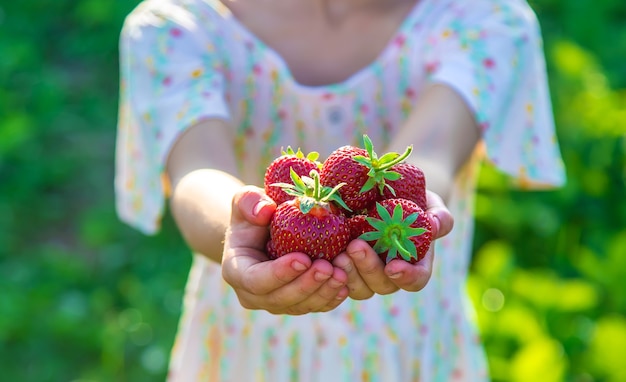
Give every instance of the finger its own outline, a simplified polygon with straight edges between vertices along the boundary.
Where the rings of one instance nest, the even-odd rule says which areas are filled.
[[[275,203],[268,198],[262,189],[252,186],[244,186],[235,194],[232,200],[231,222],[226,232],[224,248],[231,248],[246,247],[265,252],[265,244],[269,235],[268,225],[272,215],[276,207]]]
[[[271,217],[276,208],[275,202],[265,194],[264,190],[256,186],[246,185],[241,188],[233,197],[232,202],[231,226],[245,222],[260,226],[267,226],[270,222]]]
[[[240,288],[238,292],[241,301],[243,300],[256,309],[264,309],[272,313],[285,313],[288,308],[304,301],[317,291],[333,274],[333,267],[328,261],[322,260],[317,260],[309,268],[289,283],[283,283],[277,288],[270,290],[264,285],[257,285],[258,279],[255,274],[255,283],[247,283],[246,288]],[[283,257],[295,254],[290,254],[266,263],[274,263],[280,261]],[[258,292],[263,290],[263,294]],[[241,302],[244,307],[248,307]]]
[[[349,296],[353,299],[358,300],[362,300],[370,298],[374,295],[374,292],[372,291],[361,277],[353,262],[351,257],[345,253],[340,253],[333,261],[333,265],[343,270],[347,275],[347,285],[349,292]]]
[[[340,269],[334,268],[331,277],[320,286],[317,290],[304,300],[294,305],[290,306],[287,312],[288,314],[297,315],[315,312],[328,311],[339,305],[340,302],[345,299],[348,293],[346,285],[347,279],[347,275]]]
[[[223,257],[222,266],[222,276],[226,282],[232,286],[235,290],[242,290],[255,295],[265,295],[290,283],[311,268],[311,259],[306,255],[302,253],[294,253],[283,256],[271,261],[264,261],[268,259],[262,251],[255,251],[245,248],[235,248],[229,250],[227,254]]]
[[[390,281],[384,273],[384,268],[385,264],[381,261],[378,255],[367,242],[358,239],[351,242],[347,247],[346,252],[352,260],[360,276],[367,285],[374,293],[383,294],[387,294],[395,292],[398,288],[394,283]]]
[[[335,299],[330,301],[327,305],[318,310],[320,311],[318,312],[327,312],[332,310],[336,308],[346,300],[349,296],[349,291],[347,286],[343,286],[340,290],[335,297]]]
[[[433,245],[426,254],[425,257],[415,264],[410,263],[400,259],[394,259],[385,266],[385,272],[391,281],[401,289],[414,292],[421,290],[426,286],[432,274],[432,270],[434,255]]]
[[[430,216],[434,232],[434,238],[440,238],[450,233],[454,225],[454,218],[446,206],[442,198],[437,194],[431,191],[427,190],[427,212]]]
[[[274,290],[267,294],[267,303],[271,306],[291,307],[304,301],[314,294],[333,275],[334,269],[332,265],[327,260],[317,260],[312,263],[310,267],[298,277],[291,282],[281,287]]]

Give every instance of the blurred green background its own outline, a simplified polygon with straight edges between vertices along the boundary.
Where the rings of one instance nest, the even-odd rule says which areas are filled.
[[[139,1],[106,0],[22,0],[0,4],[0,368],[2,381],[158,381],[165,377],[169,351],[175,334],[182,292],[191,258],[170,219],[165,220],[163,233],[148,238],[117,221],[113,201],[113,160],[118,88],[117,42],[124,17]],[[556,120],[569,180],[567,187],[556,191],[526,193],[511,189],[503,177],[487,166],[481,174],[477,208],[476,250],[469,286],[486,346],[494,381],[626,381],[626,2],[622,0],[536,0],[531,2],[542,24]]]

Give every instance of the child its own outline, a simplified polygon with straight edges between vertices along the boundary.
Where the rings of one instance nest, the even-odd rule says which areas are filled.
[[[122,81],[118,137],[116,186],[120,218],[147,233],[156,233],[166,197],[183,236],[195,254],[184,301],[184,310],[170,365],[169,381],[479,381],[488,379],[486,364],[464,288],[471,251],[475,170],[481,155],[526,185],[561,185],[565,179],[554,131],[538,25],[533,13],[523,0],[292,0],[146,0],[126,19],[121,42]],[[364,133],[371,137],[378,152],[401,151],[409,144],[415,145],[409,160],[424,170],[429,190],[429,213],[438,237],[426,258],[414,266],[397,259],[384,266],[366,243],[357,239],[331,263],[294,253],[269,262],[264,252],[268,221],[276,207],[259,188],[265,168],[283,147],[292,146],[326,155],[344,144],[360,145]]]

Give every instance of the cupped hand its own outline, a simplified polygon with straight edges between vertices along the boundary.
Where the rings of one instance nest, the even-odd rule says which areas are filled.
[[[269,234],[268,225],[277,205],[260,188],[246,185],[233,197],[231,220],[230,225],[226,233],[222,263],[222,275],[225,281],[232,286],[242,306],[248,309],[261,309],[276,314],[288,314],[295,315],[332,310],[348,297],[348,277],[346,273],[325,260],[312,260],[304,253],[292,253],[268,262],[265,247]]]
[[[424,288],[431,277],[434,258],[434,240],[423,259],[414,264],[398,259],[393,260],[385,265],[368,243],[358,238],[350,243],[345,252],[336,257],[333,261],[333,265],[345,271],[348,277],[349,296],[354,299],[366,299],[371,297],[375,294],[390,294],[402,289],[408,291],[418,291]],[[451,214],[440,197],[431,191],[427,191],[427,213],[430,219],[433,232],[433,238],[440,238],[448,234],[453,228],[454,220]]]

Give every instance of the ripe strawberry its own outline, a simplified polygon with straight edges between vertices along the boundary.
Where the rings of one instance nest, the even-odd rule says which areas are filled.
[[[417,204],[409,200],[396,198],[397,199],[388,199],[377,202],[375,206],[368,211],[367,221],[371,226],[368,232],[363,233],[360,238],[369,242],[382,260],[387,263],[396,258],[402,259],[411,263],[416,263],[424,257],[432,242],[432,228],[428,216]]]
[[[345,250],[350,240],[350,233],[349,228],[345,221],[345,216],[335,202],[346,209],[347,207],[336,192],[343,183],[332,189],[321,185],[319,179],[319,173],[315,170],[311,171],[310,177],[303,176],[299,177],[292,168],[290,173],[293,184],[280,184],[289,195],[296,197],[279,205],[276,210],[270,223],[270,234],[271,244],[268,244],[269,255],[279,257],[292,252],[302,252],[314,259],[323,258],[329,261]]]
[[[350,235],[351,241],[360,237],[363,233],[368,232],[372,230],[372,226],[366,221],[367,215],[363,214],[355,214],[347,219],[347,223],[350,230]]]
[[[265,193],[279,205],[284,202],[294,198],[280,188],[271,186],[276,183],[291,183],[290,172],[291,167],[299,176],[308,175],[311,170],[317,170],[322,164],[316,161],[320,155],[316,152],[312,152],[305,157],[300,149],[296,152],[289,146],[286,151],[282,151],[282,155],[273,160],[265,172],[264,181]]]
[[[373,149],[373,145],[368,136],[364,135],[364,149],[352,146],[343,146],[331,153],[323,163],[321,175],[321,181],[324,186],[333,187],[341,183],[347,184],[339,190],[340,196],[351,210],[358,211],[365,209],[381,198],[387,180],[396,180],[400,178],[399,174],[389,170],[392,166],[403,161],[413,151],[410,145],[402,155],[394,152],[388,153],[379,158]]]
[[[275,259],[278,257],[274,246],[274,242],[270,239],[266,244],[266,251],[269,258],[270,259]]]
[[[391,168],[391,170],[400,174],[401,178],[397,180],[391,180],[387,182],[388,187],[383,190],[383,199],[400,198],[407,199],[413,201],[424,210],[427,210],[426,195],[426,183],[423,171],[418,167],[409,163],[398,163]]]
[[[354,160],[355,157],[365,157],[367,154],[366,150],[352,146],[343,146],[332,152],[324,162],[322,167],[321,176],[321,182],[326,186],[332,187],[337,184],[347,183],[339,192],[345,203],[354,211],[361,210],[371,203],[377,200],[378,196],[375,189],[371,189],[360,194],[360,192],[368,178],[367,173],[368,171],[366,167]]]

